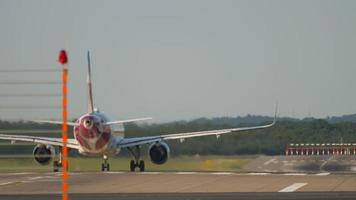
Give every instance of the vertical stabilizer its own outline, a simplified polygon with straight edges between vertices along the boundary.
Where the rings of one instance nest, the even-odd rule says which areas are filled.
[[[88,72],[87,76],[88,92],[88,113],[92,113],[94,110],[93,100],[92,89],[91,71],[90,57],[90,53],[89,50],[87,54],[88,64]]]

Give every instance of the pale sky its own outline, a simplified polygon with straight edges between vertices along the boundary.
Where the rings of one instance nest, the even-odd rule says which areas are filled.
[[[356,78],[356,1],[312,0],[301,1],[273,0],[268,1],[206,0],[150,0],[104,1],[0,0],[0,70],[11,69],[58,68],[57,55],[60,49],[64,48],[68,49],[70,62],[69,101],[70,117],[77,117],[86,112],[86,52],[90,49],[92,57],[94,105],[106,113],[111,119],[121,119],[150,116],[156,121],[187,120],[199,117],[233,116],[251,114],[273,116],[275,101],[279,102],[279,112],[281,116],[308,117],[322,117],[356,113]],[[0,119],[27,119],[60,118],[60,110],[0,109]],[[0,107],[34,105],[60,105],[60,99],[51,97],[28,97],[20,98],[0,97]],[[0,85],[0,94],[13,93],[48,93],[59,90],[59,86],[24,85],[26,86]],[[59,80],[59,74],[47,73],[18,74],[0,73],[1,81],[34,80]]]

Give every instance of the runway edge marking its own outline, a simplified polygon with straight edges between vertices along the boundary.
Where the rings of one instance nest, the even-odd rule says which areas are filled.
[[[269,165],[271,163],[276,161],[276,158],[272,158],[274,159],[271,159],[263,163],[263,165]]]
[[[309,174],[303,173],[286,173],[281,175],[290,176],[305,176]]]
[[[187,175],[196,174],[200,174],[197,172],[175,172],[174,174],[183,175]]]
[[[317,176],[326,176],[331,174],[328,172],[322,172],[324,173],[319,173],[315,175]]]
[[[234,173],[230,172],[214,172],[209,174],[216,175],[234,175]]]
[[[5,183],[0,183],[0,186],[8,185],[13,183],[15,182],[3,182]]]
[[[295,183],[293,184],[288,186],[278,191],[279,192],[293,192],[308,184],[309,183]]]
[[[248,175],[257,176],[255,175],[260,176],[271,175],[271,173],[261,172],[250,172],[252,173],[247,173],[247,175]]]

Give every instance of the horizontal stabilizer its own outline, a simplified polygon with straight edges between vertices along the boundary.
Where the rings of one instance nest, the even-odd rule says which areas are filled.
[[[121,124],[133,122],[142,121],[153,119],[150,117],[146,117],[148,118],[143,118],[131,119],[125,120],[115,121],[107,122],[103,125],[108,125]]]

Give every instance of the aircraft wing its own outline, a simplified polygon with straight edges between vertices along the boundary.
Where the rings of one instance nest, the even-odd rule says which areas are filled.
[[[62,139],[62,138],[41,137],[32,136],[18,135],[14,135],[0,134],[0,140],[8,140],[14,142],[12,141],[31,142],[37,144],[43,144],[57,146],[63,146]],[[74,149],[78,149],[80,148],[78,142],[74,139],[68,139],[67,147],[70,148]]]
[[[117,145],[119,147],[123,147],[121,148],[146,144],[163,141],[164,140],[169,140],[178,139],[183,140],[187,138],[188,138],[213,135],[219,136],[223,134],[235,133],[240,132],[254,130],[263,129],[271,127],[276,123],[277,118],[275,113],[275,117],[272,123],[266,125],[249,127],[243,127],[226,129],[222,129],[206,131],[190,132],[173,134],[154,136],[141,137],[131,138],[125,138],[120,141]]]
[[[36,120],[32,122],[39,123],[45,123],[58,125],[62,125],[63,123],[62,121],[58,121],[46,120]],[[70,126],[77,126],[80,124],[73,122],[67,122],[67,125]]]

